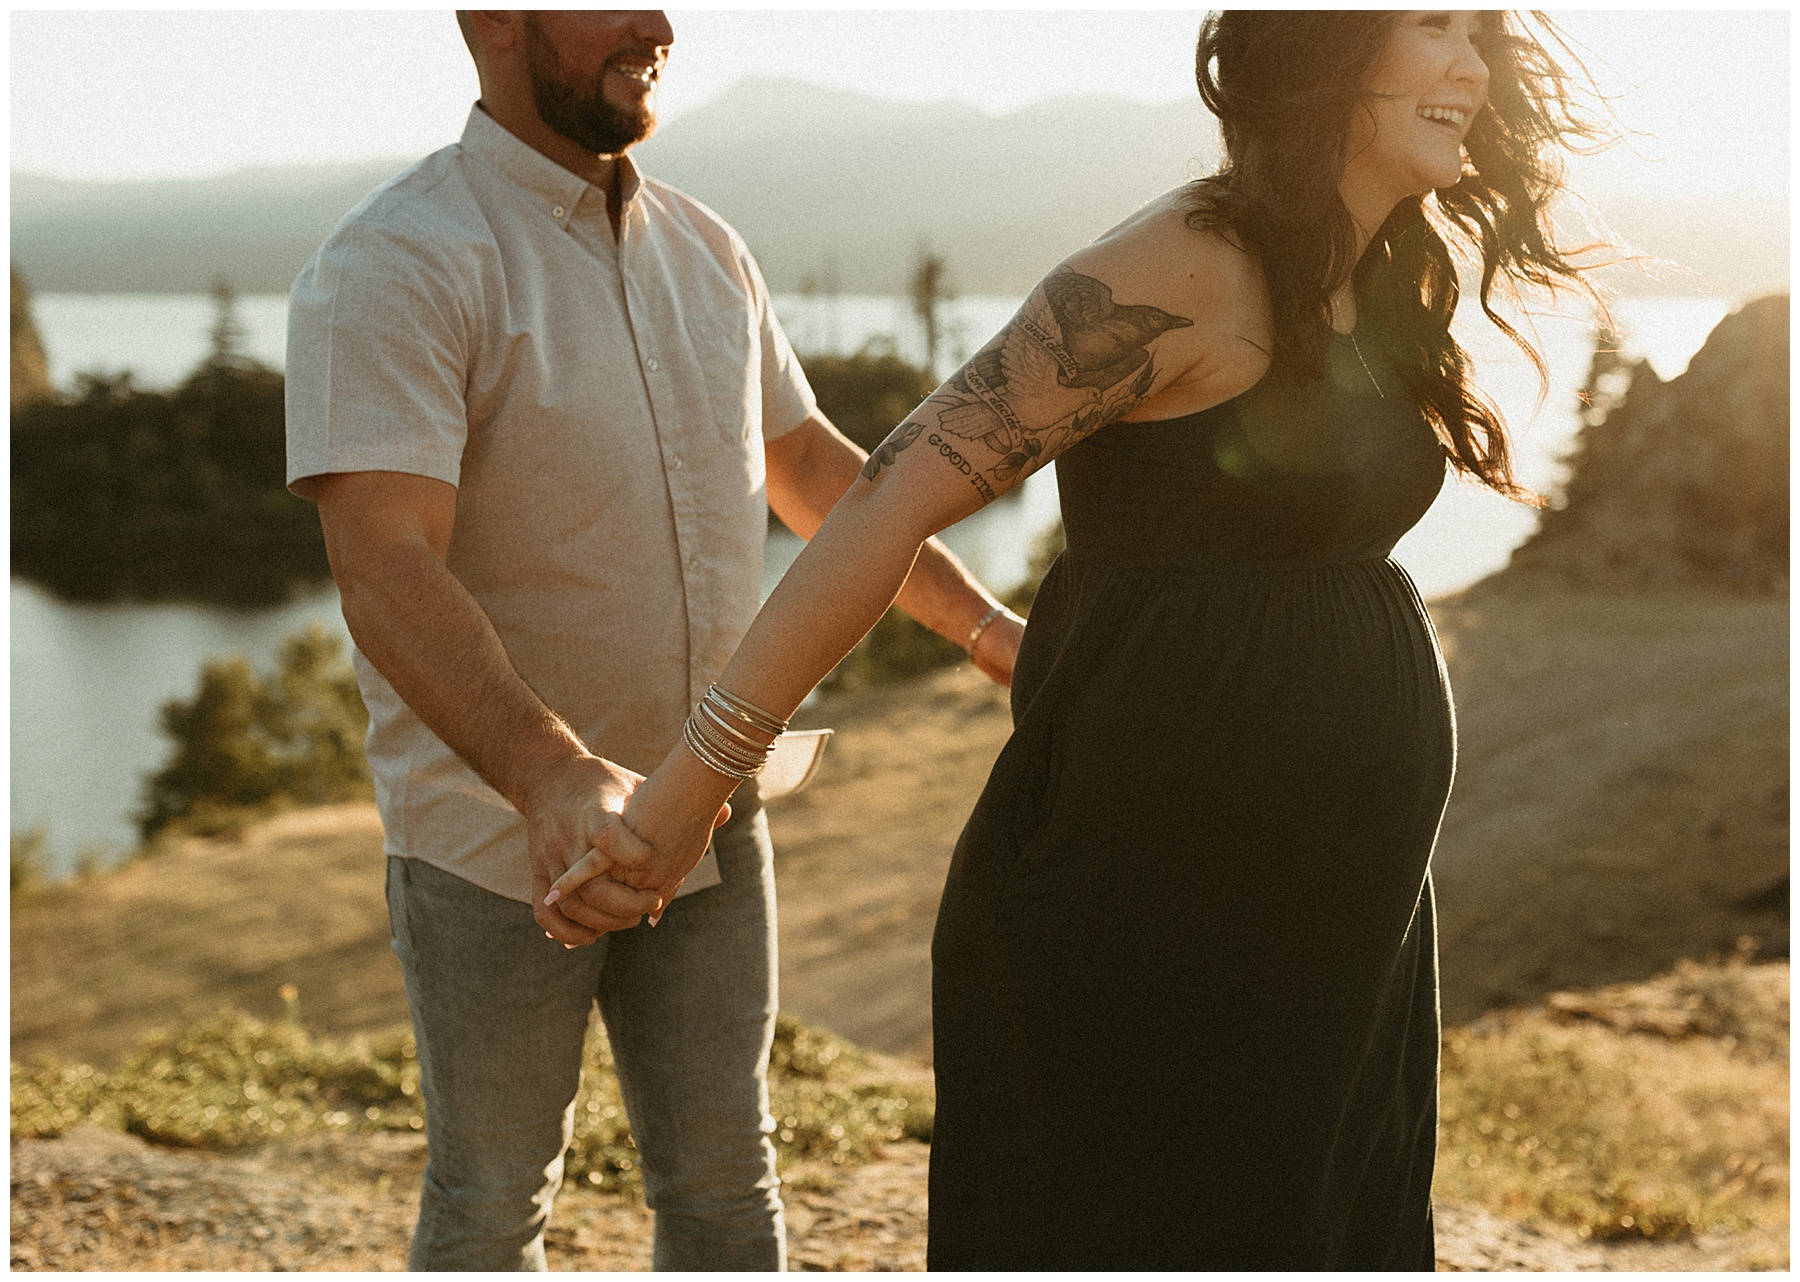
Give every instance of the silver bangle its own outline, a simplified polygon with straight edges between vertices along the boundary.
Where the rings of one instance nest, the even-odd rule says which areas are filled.
[[[741,780],[750,778],[760,770],[763,763],[759,761],[753,766],[730,757],[718,750],[697,727],[696,719],[692,716],[684,726],[683,737],[684,743],[702,764],[715,772],[730,778]]]
[[[754,754],[761,754],[768,751],[768,744],[756,739],[735,727],[708,702],[703,700],[695,707],[695,713],[745,751]]]
[[[714,684],[709,687],[704,700],[757,730],[774,737],[784,732],[789,723]]]
[[[709,688],[684,725],[683,741],[692,753],[707,767],[727,777],[740,780],[750,778],[761,771],[773,748],[773,742],[786,728],[787,723],[749,702],[720,689],[716,685]],[[769,737],[767,741],[755,737],[756,732]]]
[[[976,644],[989,626],[1006,612],[1006,607],[1002,605],[997,605],[986,614],[972,629],[964,647],[972,659]]]

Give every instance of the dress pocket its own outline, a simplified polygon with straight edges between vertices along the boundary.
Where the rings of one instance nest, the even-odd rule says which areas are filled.
[[[1028,893],[1031,887],[1057,875],[1069,865],[1071,853],[1079,844],[1068,841],[1067,824],[1058,821],[1064,794],[1064,756],[1053,727],[1045,726],[1027,747],[1017,734],[1008,749],[1017,744],[1022,750],[1006,766],[1019,771],[1013,794],[1021,800],[1014,811],[1022,820],[1013,828],[1015,847],[1001,874],[1001,888],[1006,894]]]

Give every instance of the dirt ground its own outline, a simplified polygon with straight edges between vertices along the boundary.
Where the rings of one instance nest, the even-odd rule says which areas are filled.
[[[188,1271],[403,1270],[424,1159],[423,1139],[413,1135],[337,1136],[268,1147],[245,1157],[163,1149],[121,1132],[81,1127],[57,1139],[13,1143],[11,1267],[16,1270]],[[790,1178],[786,1189],[790,1268],[819,1271],[918,1271],[924,1267],[927,1147],[905,1141],[868,1165]],[[1740,1233],[1711,1233],[1676,1243],[1582,1241],[1572,1233],[1513,1223],[1474,1206],[1440,1202],[1436,1206],[1439,1271],[1728,1271],[1786,1268],[1786,1226]],[[652,1216],[641,1202],[571,1186],[559,1195],[545,1249],[552,1270],[641,1271],[650,1266]]]
[[[12,1268],[24,1270],[346,1270],[404,1270],[425,1156],[424,1138],[412,1134],[335,1136],[265,1148],[245,1157],[161,1149],[128,1134],[84,1126],[54,1140],[17,1141],[12,1148]],[[890,1146],[882,1160],[842,1171],[794,1171],[785,1190],[791,1269],[844,1271],[921,1270],[924,1263],[926,1145],[911,1141]],[[617,1271],[650,1269],[653,1218],[641,1201],[570,1185],[559,1196],[545,1244],[552,1270]]]
[[[1788,601],[1670,594],[1583,595],[1515,589],[1503,577],[1433,606],[1447,652],[1458,712],[1460,762],[1435,858],[1445,1019],[1457,1024],[1493,1007],[1533,1002],[1548,991],[1636,980],[1666,970],[1679,958],[1726,952],[1737,936],[1757,936],[1766,955],[1788,955]]]
[[[1454,1023],[1556,990],[1644,978],[1753,934],[1767,956],[1787,950],[1787,600],[1704,598],[1690,594],[1580,595],[1510,588],[1503,579],[1434,605],[1456,688],[1462,755],[1436,861],[1446,1015]],[[386,1028],[406,1018],[397,964],[388,950],[378,823],[371,806],[347,806],[284,815],[236,842],[208,841],[15,904],[12,913],[12,1054],[111,1064],[151,1029],[201,1018],[225,1003],[267,1018],[283,1013],[279,987],[296,984],[302,1021],[331,1036]],[[812,789],[772,806],[781,912],[783,1008],[876,1050],[929,1060],[929,940],[949,852],[1009,728],[1004,694],[964,668],[922,682],[822,698],[801,720],[840,732]],[[127,1136],[85,1132],[12,1146],[15,1268],[398,1268],[421,1158],[414,1140],[336,1138],[331,1147],[230,1157],[152,1149]],[[922,1266],[923,1148],[912,1144],[865,1168],[803,1180],[791,1189],[793,1260],[804,1268],[916,1268]],[[1440,1207],[1443,1268],[1681,1269],[1754,1267],[1785,1258],[1785,1236],[1626,1247],[1567,1241],[1456,1205]],[[553,1268],[636,1268],[648,1259],[645,1211],[585,1190],[561,1201],[551,1242]]]

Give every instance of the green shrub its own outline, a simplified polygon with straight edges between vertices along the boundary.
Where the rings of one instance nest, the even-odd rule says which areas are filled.
[[[1508,1218],[1557,1222],[1591,1238],[1677,1238],[1714,1228],[1736,1229],[1786,1221],[1788,1190],[1787,972],[1738,964],[1704,966],[1686,961],[1672,974],[1638,988],[1660,992],[1665,1009],[1680,1012],[1694,1031],[1621,1031],[1597,1020],[1570,1022],[1555,1010],[1516,1012],[1446,1034],[1442,1067],[1438,1196],[1477,1203]]]
[[[10,402],[13,410],[53,395],[46,356],[32,312],[32,292],[16,266],[11,266],[11,310],[10,314],[11,370]]]
[[[910,1138],[930,1139],[934,1100],[929,1088],[870,1079],[868,1060],[850,1044],[781,1014],[770,1058],[770,1110],[777,1123],[772,1137],[781,1169],[800,1159],[843,1165],[870,1160],[881,1143]],[[642,1186],[635,1144],[630,1135],[608,1045],[598,1029],[591,1033],[586,1052],[588,1066],[576,1104],[574,1137],[567,1157],[564,1178],[597,1187],[635,1189]]]
[[[917,623],[898,608],[891,606],[871,630],[839,664],[822,684],[829,689],[853,689],[895,681],[907,680],[967,661],[968,657],[962,647]]]
[[[183,1030],[152,1037],[112,1072],[46,1060],[11,1068],[11,1132],[14,1139],[56,1136],[81,1123],[129,1131],[157,1144],[231,1150],[282,1137],[333,1130],[420,1130],[424,1123],[416,1051],[411,1032],[402,1028],[372,1039],[338,1042],[314,1038],[292,1019],[268,1023],[228,1011]],[[782,1015],[770,1059],[771,1112],[777,1123],[772,1139],[783,1168],[800,1159],[842,1165],[869,1160],[882,1142],[930,1137],[935,1102],[928,1085],[884,1081],[854,1046]],[[564,1178],[597,1187],[638,1191],[641,1173],[606,1039],[597,1026],[589,1035]]]
[[[47,878],[47,834],[43,824],[38,824],[26,830],[11,832],[10,859],[10,889],[14,899],[31,894],[42,888]]]
[[[111,1072],[45,1060],[29,1066],[12,1065],[12,1133],[15,1138],[53,1136],[81,1123],[128,1131],[156,1143],[187,1147],[234,1148],[276,1137],[329,1129],[386,1130],[421,1128],[417,1063],[410,1033],[402,1030],[378,1038],[345,1044],[316,1040],[290,1020],[268,1023],[229,1011],[177,1032],[154,1036]]]
[[[256,675],[241,655],[206,663],[193,699],[169,701],[161,710],[161,727],[174,743],[170,759],[146,781],[138,825],[146,842],[173,825],[204,835],[228,831],[284,805],[319,804],[372,796],[371,776],[362,745],[368,717],[339,641],[317,624],[282,641],[276,671],[266,678]]]

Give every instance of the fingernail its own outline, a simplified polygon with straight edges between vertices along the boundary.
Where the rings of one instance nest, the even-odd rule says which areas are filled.
[[[543,900],[543,906],[551,906],[560,899],[562,892],[556,889],[551,889]]]

